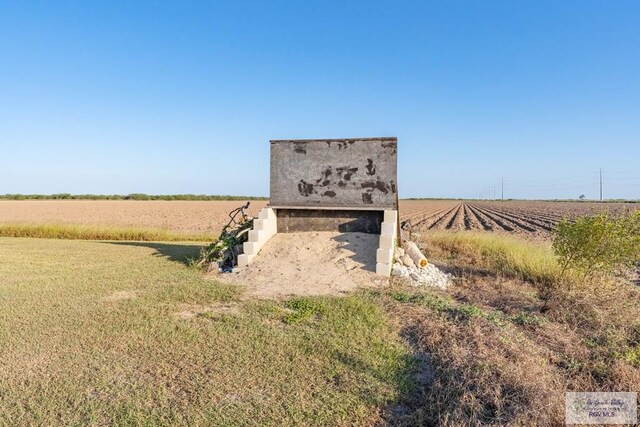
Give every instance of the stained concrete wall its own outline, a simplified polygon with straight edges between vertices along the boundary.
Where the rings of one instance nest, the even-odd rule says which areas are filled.
[[[358,139],[291,140],[271,140],[270,207],[335,207],[369,209],[397,209],[397,138],[362,138]]]

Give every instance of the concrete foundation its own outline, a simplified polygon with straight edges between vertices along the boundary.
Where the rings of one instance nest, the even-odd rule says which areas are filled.
[[[240,255],[238,261],[239,266],[245,266],[249,264],[269,239],[276,233],[316,231],[358,232],[381,235],[376,253],[376,273],[390,277],[394,251],[398,240],[397,139],[392,137],[377,138],[329,139],[323,140],[285,140],[271,141],[270,206],[261,210],[258,219],[254,219],[254,228],[249,232],[248,241],[243,246],[244,254]]]
[[[376,273],[390,277],[394,250],[398,241],[397,210],[373,211],[363,211],[309,210],[264,208],[260,211],[258,219],[254,219],[254,227],[249,233],[249,241],[243,244],[244,253],[238,256],[238,265],[241,267],[249,265],[265,244],[272,236],[278,232],[321,231],[360,232],[372,234],[380,234],[379,245],[376,251]]]

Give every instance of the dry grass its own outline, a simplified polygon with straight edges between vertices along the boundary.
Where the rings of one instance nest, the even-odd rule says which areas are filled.
[[[494,235],[424,235],[430,258],[459,275],[455,285],[445,293],[400,284],[343,297],[308,297],[277,301],[256,301],[243,296],[238,288],[203,278],[200,271],[186,267],[186,259],[198,253],[199,245],[183,243],[111,242],[0,238],[0,386],[0,425],[378,425],[560,425],[564,424],[564,391],[640,391],[640,290],[628,283],[618,282],[615,291],[561,292],[546,306],[540,292],[558,276],[548,246]]]
[[[564,424],[564,391],[640,391],[640,290],[625,281],[617,283],[615,294],[605,292],[559,293],[551,306],[546,306],[540,296],[542,287],[556,275],[545,275],[542,266],[549,265],[551,253],[544,254],[544,246],[527,242],[492,236],[486,237],[453,235],[449,236],[423,236],[433,258],[445,263],[462,277],[447,293],[397,286],[386,293],[389,310],[404,328],[404,334],[416,353],[426,355],[424,365],[432,375],[405,398],[401,417],[390,417],[393,425],[529,425],[550,426]]]
[[[20,237],[54,239],[87,240],[136,241],[189,241],[206,242],[214,240],[217,235],[203,233],[199,234],[174,232],[160,229],[88,225],[62,224],[25,224],[14,223],[10,224],[0,224],[0,237]]]
[[[474,232],[434,232],[421,235],[427,256],[455,261],[457,266],[468,266],[472,268],[484,268],[496,273],[544,285],[548,285],[558,282],[561,270],[553,253],[549,242],[531,242],[518,237],[503,234]]]

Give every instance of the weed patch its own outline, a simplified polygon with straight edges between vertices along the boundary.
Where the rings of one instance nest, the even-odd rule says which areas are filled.
[[[466,232],[452,233],[438,233],[423,234],[422,240],[429,257],[448,259],[458,265],[469,265],[475,267],[485,268],[498,274],[520,279],[533,283],[545,285],[552,285],[556,283],[561,275],[561,270],[550,246],[544,243],[535,243],[523,240],[516,237],[489,233]]]
[[[299,323],[310,319],[315,315],[321,312],[321,308],[313,299],[307,298],[300,298],[296,299],[290,300],[285,303],[285,307],[292,311],[283,317],[283,322],[289,324]]]

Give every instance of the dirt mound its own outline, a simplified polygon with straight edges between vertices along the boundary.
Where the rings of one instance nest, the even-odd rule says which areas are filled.
[[[238,284],[245,286],[248,294],[262,298],[273,298],[294,295],[339,295],[364,287],[386,283],[386,278],[375,274],[376,251],[378,247],[379,235],[359,233],[314,232],[277,234],[268,241],[250,265],[233,273],[215,275],[216,280]]]

